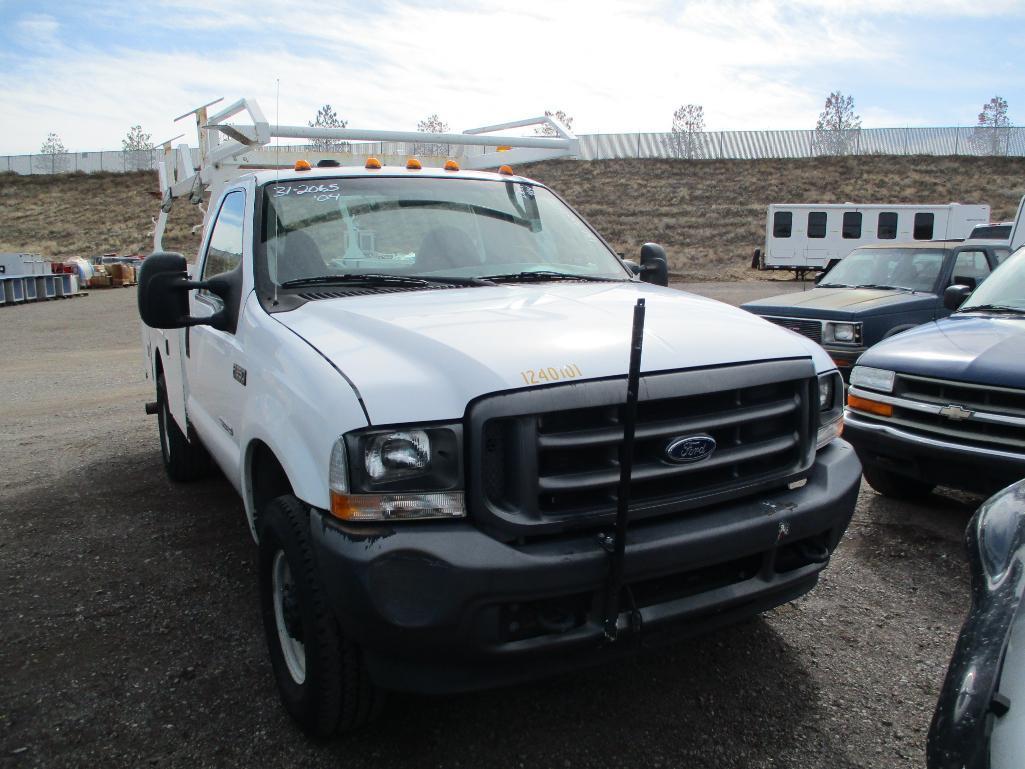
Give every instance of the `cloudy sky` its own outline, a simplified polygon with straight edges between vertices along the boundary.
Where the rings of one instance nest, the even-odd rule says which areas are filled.
[[[131,3],[0,0],[0,155],[36,152],[48,132],[56,132],[70,151],[118,149],[130,125],[139,124],[158,142],[192,127],[171,122],[179,114],[217,97],[255,96],[272,122],[304,125],[326,101],[353,127],[409,129],[435,111],[456,130],[562,109],[574,118],[577,133],[669,130],[674,109],[687,102],[703,105],[708,129],[812,128],[826,96],[833,89],[852,95],[865,127],[974,124],[982,105],[996,93],[1008,100],[1013,123],[1025,123],[1025,56],[1019,33],[1025,30],[1025,1],[887,0],[794,0],[790,2],[693,0],[605,3],[588,0],[446,0],[289,0],[137,0]]]

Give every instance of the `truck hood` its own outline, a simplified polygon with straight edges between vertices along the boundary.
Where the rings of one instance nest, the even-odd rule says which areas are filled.
[[[642,370],[648,372],[780,358],[812,357],[818,372],[835,367],[822,348],[807,339],[733,307],[676,290],[642,284],[548,283],[390,293],[310,301],[293,311],[274,314],[275,318],[308,342],[344,373],[360,393],[372,423],[379,424],[462,418],[467,404],[481,395],[518,388],[624,375],[628,367],[633,308],[638,298],[645,297],[647,305]]]
[[[846,288],[814,288],[807,291],[781,295],[745,303],[742,308],[760,315],[780,315],[796,317],[843,319],[860,318],[872,315],[882,315],[932,306],[938,303],[938,297],[930,293],[914,293],[893,290]]]
[[[942,320],[927,323],[886,340],[873,347],[859,358],[858,364],[923,376],[970,382],[985,385],[1025,389],[1025,318],[992,317],[970,314],[954,315]]]

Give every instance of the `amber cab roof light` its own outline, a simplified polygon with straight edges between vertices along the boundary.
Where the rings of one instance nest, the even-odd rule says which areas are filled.
[[[366,160],[365,167],[367,169],[376,170],[382,168],[382,164],[380,160],[374,157],[370,157]]]
[[[310,163],[307,160],[301,159],[296,161],[294,168],[295,171],[309,171],[312,167]]]

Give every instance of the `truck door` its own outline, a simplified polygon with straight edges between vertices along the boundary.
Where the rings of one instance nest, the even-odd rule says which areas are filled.
[[[188,413],[208,450],[232,481],[236,480],[240,454],[238,433],[243,400],[241,388],[245,386],[245,362],[242,349],[234,333],[218,330],[207,325],[189,328],[186,339],[187,403]],[[247,236],[251,238],[246,215],[246,192],[234,189],[224,197],[214,220],[200,262],[201,266],[200,281],[222,273],[244,269],[243,261],[244,245]],[[191,293],[191,315],[198,317],[208,317],[224,308],[223,300],[210,292],[201,290]]]

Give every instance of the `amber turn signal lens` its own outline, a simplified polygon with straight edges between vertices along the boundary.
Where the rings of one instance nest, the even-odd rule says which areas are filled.
[[[421,162],[415,158],[409,158],[406,164],[406,168],[410,170],[421,170],[422,166]]]
[[[885,417],[891,417],[893,412],[893,405],[878,402],[852,394],[848,394],[847,404],[850,408]]]
[[[460,171],[460,166],[456,161],[452,160],[447,160],[444,165],[444,170],[449,171]]]
[[[365,164],[365,169],[374,169],[374,170],[382,168],[382,164],[380,160],[373,157],[369,157]]]
[[[296,171],[309,171],[312,167],[310,163],[306,160],[301,159],[295,162],[294,169]]]
[[[339,493],[333,490],[330,492],[331,510],[331,514],[335,517],[341,520],[351,520],[357,517],[356,510],[352,504],[348,495]]]

